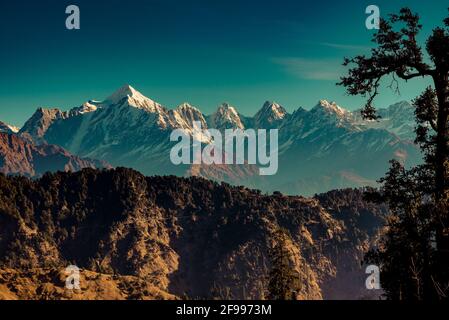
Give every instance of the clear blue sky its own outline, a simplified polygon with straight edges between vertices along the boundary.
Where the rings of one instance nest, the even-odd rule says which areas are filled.
[[[346,96],[343,88],[334,85],[343,71],[341,64],[343,57],[365,52],[371,44],[372,31],[365,29],[365,7],[370,4],[378,5],[383,15],[407,5],[421,14],[424,27],[423,37],[447,15],[448,0],[372,1],[359,0],[337,1],[318,0],[314,1],[291,0],[264,1],[242,0],[126,0],[120,1],[48,0],[30,1],[0,1],[0,120],[20,126],[39,106],[58,107],[65,110],[77,106],[90,99],[103,99],[123,84],[129,83],[144,94],[170,108],[186,101],[197,106],[205,113],[212,113],[219,103],[226,101],[236,106],[241,113],[252,116],[266,100],[275,100],[292,112],[300,106],[309,108],[322,98],[333,100],[350,109],[358,108],[363,102],[362,98]],[[396,101],[414,98],[425,84],[419,79],[402,87],[402,96],[398,97],[387,90],[377,101],[377,105],[387,105]],[[65,30],[65,6],[76,3],[81,9],[81,30]]]

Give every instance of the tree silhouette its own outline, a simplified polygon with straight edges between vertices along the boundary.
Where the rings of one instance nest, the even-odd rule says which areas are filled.
[[[407,171],[398,161],[392,161],[392,166],[386,177],[381,180],[382,186],[378,194],[372,193],[368,196],[374,200],[387,202],[392,212],[388,225],[388,231],[381,247],[367,256],[368,260],[375,261],[381,264],[383,279],[382,284],[390,298],[405,299],[449,298],[449,173],[449,80],[449,17],[445,19],[442,27],[436,27],[426,41],[425,52],[418,42],[417,37],[422,28],[419,16],[407,8],[402,8],[398,14],[391,14],[385,19],[381,19],[379,31],[374,35],[373,41],[376,45],[369,56],[360,55],[350,59],[345,58],[344,66],[349,66],[348,74],[342,78],[339,84],[344,86],[350,95],[362,95],[368,98],[362,114],[365,118],[373,120],[378,119],[373,102],[378,93],[381,82],[385,77],[391,77],[391,88],[399,93],[399,79],[407,81],[414,78],[430,78],[433,84],[414,100],[416,120],[416,143],[419,144],[425,155],[425,163]]]

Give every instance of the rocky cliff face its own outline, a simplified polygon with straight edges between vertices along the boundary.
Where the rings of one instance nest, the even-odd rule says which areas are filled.
[[[348,190],[335,194],[326,194],[311,198],[287,196],[277,193],[270,196],[242,187],[233,187],[198,178],[146,177],[133,170],[120,168],[115,170],[102,171],[87,169],[74,173],[47,174],[38,180],[0,175],[0,297],[37,298],[109,298],[108,294],[94,296],[91,291],[103,285],[113,297],[127,299],[148,298],[165,299],[177,297],[257,299],[266,298],[267,275],[272,265],[267,251],[275,244],[274,233],[281,228],[288,230],[289,238],[287,246],[291,254],[291,265],[300,274],[302,286],[297,298],[302,299],[363,298],[366,294],[364,272],[361,266],[361,257],[374,239],[386,210],[363,202],[361,191]],[[83,270],[84,283],[74,297],[68,294],[59,275],[70,264],[75,264]]]
[[[23,137],[31,142],[39,143],[46,142],[43,138],[47,130],[52,124],[55,121],[59,119],[63,119],[67,117],[68,113],[59,110],[55,108],[48,109],[42,108],[38,108],[31,118],[27,120],[27,121],[21,129],[20,132]]]
[[[0,133],[0,172],[6,174],[18,175],[18,174],[32,177],[41,175],[48,171],[54,172],[59,170],[62,171],[77,171],[83,168],[106,168],[110,167],[106,162],[80,158],[72,155],[61,147],[53,145],[35,145],[13,134]]]

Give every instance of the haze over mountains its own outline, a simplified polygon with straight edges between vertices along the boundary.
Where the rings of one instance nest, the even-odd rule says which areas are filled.
[[[205,116],[197,107],[184,103],[174,109],[169,109],[145,96],[130,86],[126,84],[103,101],[88,101],[79,107],[66,111],[39,108],[18,132],[20,136],[38,144],[47,143],[61,146],[77,156],[103,160],[115,166],[131,167],[147,175],[198,175],[211,179],[246,185],[268,191],[278,190],[285,193],[308,195],[337,188],[375,185],[375,181],[385,173],[390,159],[398,159],[406,165],[413,165],[421,161],[421,154],[412,141],[414,136],[414,119],[413,108],[406,101],[380,110],[381,121],[363,121],[357,111],[351,112],[332,102],[321,100],[310,111],[300,108],[290,114],[279,103],[265,102],[260,110],[252,117],[243,116],[234,106],[224,102],[212,115]],[[206,144],[211,142],[196,134],[193,121],[200,121],[203,128],[215,128],[221,130],[232,128],[279,129],[279,169],[277,174],[272,176],[259,176],[257,166],[245,165],[190,165],[175,166],[171,164],[169,156],[171,148],[176,142],[170,142],[169,137],[173,129],[181,129]]]

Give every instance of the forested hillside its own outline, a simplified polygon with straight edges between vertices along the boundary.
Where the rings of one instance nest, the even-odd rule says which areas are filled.
[[[256,190],[216,183],[200,178],[146,177],[131,169],[118,168],[111,170],[85,169],[79,172],[46,174],[38,180],[0,175],[0,296],[26,298],[120,298],[124,299],[189,297],[194,298],[240,298],[247,299],[266,298],[268,275],[273,267],[269,252],[276,244],[278,230],[285,230],[287,237],[285,247],[289,252],[289,264],[301,281],[296,298],[305,299],[362,298],[374,295],[365,289],[365,274],[361,262],[364,253],[373,242],[386,212],[385,207],[371,205],[363,201],[362,191],[349,189],[306,198],[279,194],[265,195]],[[71,263],[83,269],[81,291],[67,292],[61,273]],[[129,282],[140,284],[129,289]]]

